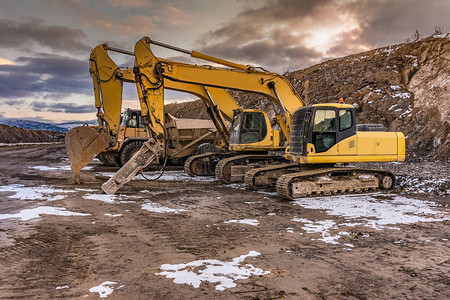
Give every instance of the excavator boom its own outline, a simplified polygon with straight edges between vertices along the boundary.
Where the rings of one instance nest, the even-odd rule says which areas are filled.
[[[95,101],[99,126],[81,126],[70,130],[66,136],[66,149],[74,174],[76,183],[80,183],[80,170],[100,153],[105,150],[118,152],[122,144],[118,139],[121,120],[122,98],[123,82],[136,83],[139,88],[141,83],[135,79],[142,80],[140,76],[149,76],[147,74],[136,76],[133,69],[125,67],[118,67],[108,54],[107,50],[134,56],[134,52],[111,47],[106,44],[101,44],[92,50],[90,58],[90,72],[93,82]],[[225,89],[201,86],[188,83],[165,80],[164,88],[185,92],[195,95],[202,99],[205,104],[213,122],[225,145],[228,145],[228,125],[225,123],[233,118],[233,110],[241,108]],[[150,132],[154,138],[160,137],[164,131],[162,107],[163,103],[159,102],[148,103],[143,99],[140,103],[146,118],[150,120],[151,128]],[[185,153],[188,146],[192,148],[197,143],[208,136],[202,133],[194,144],[180,145],[179,150],[171,153]],[[160,109],[157,117],[152,119],[156,108]],[[141,93],[141,98],[144,98],[144,93],[148,93],[148,90]]]

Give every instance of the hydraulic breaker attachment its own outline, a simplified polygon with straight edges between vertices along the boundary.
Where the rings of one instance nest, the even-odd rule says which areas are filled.
[[[146,167],[151,163],[158,157],[162,155],[163,150],[159,144],[153,139],[149,139],[149,140],[145,142],[139,151],[119,170],[106,182],[102,186],[103,191],[108,194],[113,194],[120,188],[125,184],[132,180],[132,179],[138,172]]]
[[[74,175],[76,183],[80,184],[80,170],[95,158],[98,154],[109,146],[109,138],[106,132],[100,127],[79,126],[71,129],[67,133],[65,139],[65,144],[67,153]]]

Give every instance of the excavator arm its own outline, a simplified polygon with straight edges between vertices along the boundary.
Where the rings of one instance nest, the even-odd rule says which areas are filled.
[[[136,54],[137,59],[139,59],[142,67],[154,66],[158,65],[158,73],[166,79],[175,81],[225,89],[231,89],[259,93],[264,95],[278,108],[276,111],[276,117],[279,122],[285,136],[289,139],[289,134],[292,115],[298,108],[306,105],[302,99],[286,78],[276,73],[256,69],[250,66],[243,65],[217,58],[197,52],[182,49],[155,41],[147,37],[143,37],[135,46],[140,49]],[[198,58],[226,66],[232,68],[221,68],[209,66],[185,64],[167,60],[165,61],[159,61],[152,53],[150,44],[153,44],[188,54],[194,57]]]
[[[120,125],[120,116],[122,105],[123,82],[136,83],[140,90],[141,106],[150,126],[150,131],[153,137],[161,140],[161,135],[164,130],[164,123],[160,124],[162,107],[163,103],[155,101],[148,103],[143,95],[152,89],[148,82],[142,83],[141,74],[135,74],[133,69],[122,67],[118,67],[108,54],[108,50],[134,56],[134,52],[111,47],[106,44],[101,44],[92,50],[90,58],[90,72],[93,82],[95,101],[99,126],[81,126],[70,130],[66,136],[66,148],[74,173],[76,182],[80,183],[79,173],[93,158],[106,149],[111,150],[118,148],[117,137]],[[234,99],[226,90],[212,87],[207,88],[203,86],[166,80],[163,88],[185,92],[195,95],[202,99],[212,120],[226,145],[228,145],[228,127],[225,120],[230,121],[233,116],[233,110],[240,108]],[[155,108],[159,108],[158,117],[154,115]],[[136,77],[141,81],[136,82]]]

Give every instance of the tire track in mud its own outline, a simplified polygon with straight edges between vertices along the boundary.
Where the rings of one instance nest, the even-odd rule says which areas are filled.
[[[89,236],[113,230],[107,226],[97,227],[71,225],[54,223],[48,224],[43,220],[35,228],[34,232],[31,236],[24,238],[16,238],[14,244],[0,249],[0,263],[3,271],[0,275],[1,283],[0,294],[2,298],[8,298],[19,295],[24,298],[47,298],[61,296],[61,292],[56,293],[56,286],[62,286],[66,285],[75,286],[82,282],[88,275],[91,263],[96,257],[94,244],[88,240]],[[63,292],[63,296],[76,297],[82,296],[74,288]]]

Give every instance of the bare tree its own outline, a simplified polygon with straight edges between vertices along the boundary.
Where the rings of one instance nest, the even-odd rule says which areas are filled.
[[[412,38],[412,41],[416,41],[420,40],[423,36],[422,33],[421,35],[417,29],[414,34],[413,34],[411,38]]]
[[[443,33],[443,27],[437,26],[435,26],[434,33],[433,31],[432,36],[437,35],[442,35]]]

